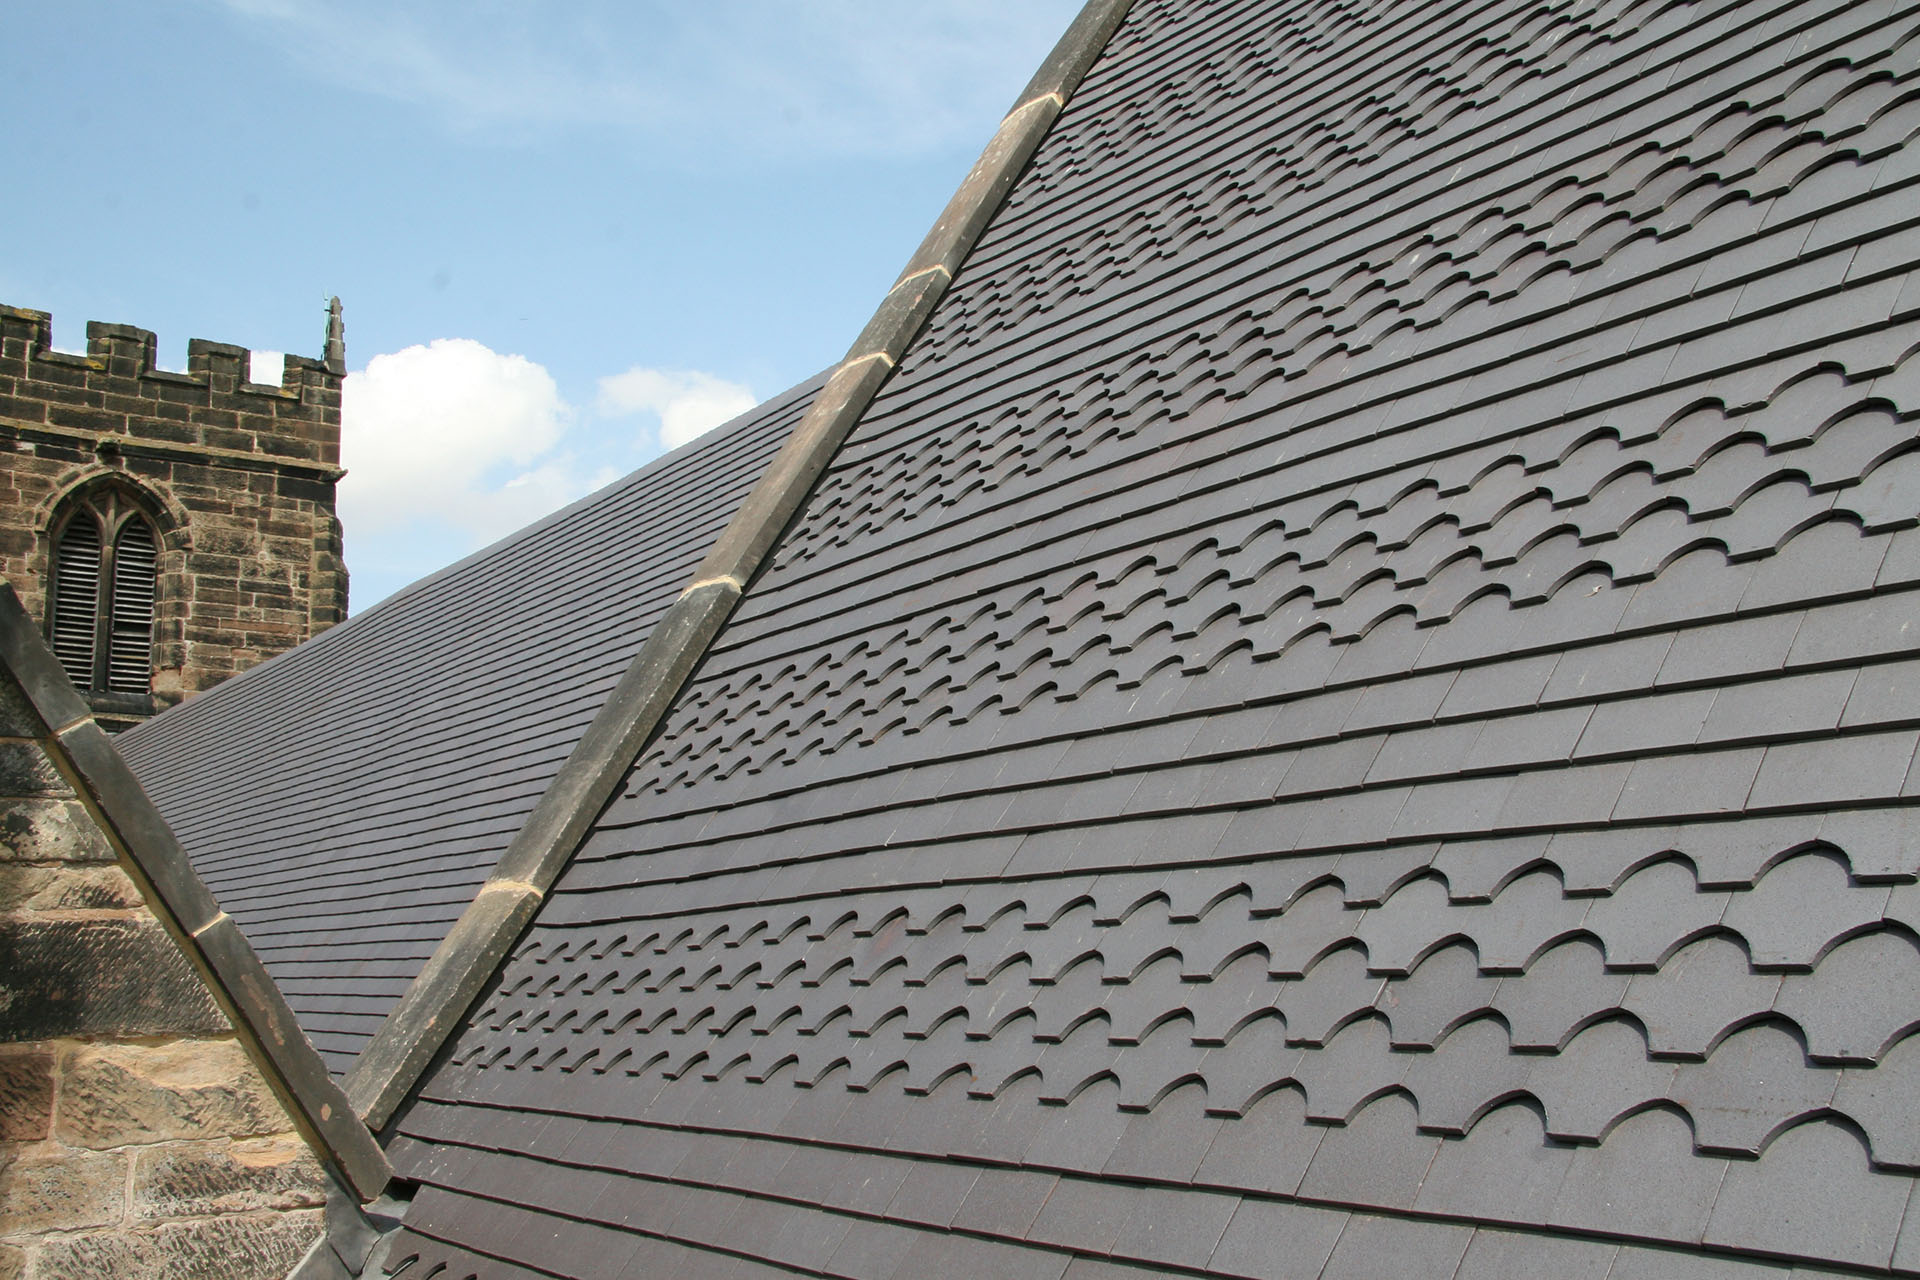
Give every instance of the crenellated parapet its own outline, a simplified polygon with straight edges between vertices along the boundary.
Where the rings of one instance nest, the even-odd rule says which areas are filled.
[[[0,421],[162,440],[337,469],[343,360],[333,361],[289,355],[279,384],[251,381],[252,352],[245,347],[202,339],[190,340],[185,373],[157,368],[155,333],[132,325],[89,322],[85,355],[56,351],[51,346],[51,315],[41,311],[0,305]]]

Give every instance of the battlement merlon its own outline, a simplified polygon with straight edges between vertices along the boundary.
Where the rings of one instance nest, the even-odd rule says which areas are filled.
[[[252,353],[246,347],[200,339],[189,341],[186,373],[157,369],[155,333],[131,325],[89,322],[84,356],[52,350],[50,313],[0,304],[0,392],[6,399],[5,416],[23,424],[39,423],[136,437],[159,431],[176,441],[337,466],[345,353],[338,299],[329,302],[324,358],[286,356],[278,384],[251,382]]]

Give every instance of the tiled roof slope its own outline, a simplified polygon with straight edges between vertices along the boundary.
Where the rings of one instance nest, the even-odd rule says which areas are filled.
[[[1920,817],[1911,770],[1920,729],[1920,283],[1920,5],[1886,3],[1462,0],[1327,4],[1139,0],[998,218],[410,1110],[389,1153],[421,1189],[408,1218],[407,1276],[1266,1277],[1763,1277],[1920,1271]]]
[[[238,920],[331,1068],[343,1073],[479,887],[627,663],[812,398],[815,379],[523,532],[442,572],[291,652],[120,737],[120,746],[224,908]]]

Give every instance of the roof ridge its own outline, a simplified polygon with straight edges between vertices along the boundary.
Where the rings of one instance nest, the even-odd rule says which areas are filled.
[[[942,298],[949,284],[1131,6],[1132,0],[1088,0],[1034,76],[868,323],[692,576],[691,582],[654,628],[474,899],[359,1057],[344,1086],[354,1109],[375,1130],[384,1126],[450,1035],[532,917],[599,813],[847,437]]]

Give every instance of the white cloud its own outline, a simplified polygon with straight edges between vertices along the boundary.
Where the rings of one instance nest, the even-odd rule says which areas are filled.
[[[980,121],[995,119],[1079,7],[1079,0],[918,0],[907,6],[873,0],[732,0],[694,5],[678,0],[603,0],[559,7],[449,0],[400,6],[380,0],[214,0],[313,74],[356,89],[423,105],[463,134],[512,139],[557,126],[613,128],[696,162],[719,151],[803,162],[823,156],[901,155],[981,142]]]
[[[590,481],[567,457],[546,457],[561,441],[571,415],[547,369],[519,355],[501,355],[471,339],[442,339],[375,358],[344,382],[342,460],[349,473],[339,487],[339,506],[350,538],[391,534],[416,524],[446,523],[465,532],[475,546],[519,527],[586,491]]]
[[[666,371],[635,366],[621,374],[600,378],[596,410],[607,417],[647,412],[658,416],[660,446],[673,450],[758,405],[758,399],[748,387],[700,371]]]

